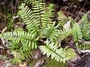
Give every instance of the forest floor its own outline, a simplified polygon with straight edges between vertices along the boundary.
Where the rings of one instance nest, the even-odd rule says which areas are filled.
[[[71,2],[66,0],[63,0],[62,2],[58,0],[54,0],[57,2],[54,2],[55,6],[55,8],[56,12],[61,11],[65,14],[63,15],[66,15],[68,18],[68,16],[72,17],[75,21],[79,21],[84,13],[87,13],[88,15],[89,21],[90,19],[90,0],[76,0],[75,2]],[[4,48],[2,42],[2,40],[0,40],[0,67],[26,67],[24,66],[19,66],[18,64],[16,65],[11,64],[9,60],[9,59],[2,57],[5,55],[9,56],[7,54],[7,48]],[[40,57],[40,53],[38,49],[37,51],[34,51],[34,53],[35,55],[33,56],[37,56],[42,59],[38,59],[36,62],[36,64],[35,62],[33,67],[45,67],[46,60],[45,62],[42,57],[41,55]],[[0,7],[0,27],[0,32],[5,28],[8,23],[7,22],[6,23],[7,19],[5,19],[2,17],[1,16],[3,16],[2,14],[5,14],[3,12],[3,8],[1,9]],[[86,59],[88,58],[89,59],[90,58],[90,55],[88,56],[89,57],[85,57],[84,61],[78,60],[82,62],[76,67],[81,67],[80,65],[81,63],[82,67],[84,67],[83,65],[86,61],[87,62],[89,63],[86,63],[90,65],[90,60],[88,60]],[[14,5],[9,5],[12,7],[11,12],[13,14],[12,8],[14,11],[15,9],[13,9],[13,6]],[[71,64],[67,67],[75,67],[73,64]],[[51,2],[46,2],[47,4]],[[59,67],[59,66],[54,66],[55,67]],[[1,1],[0,6],[2,3]],[[11,57],[10,55],[8,58]],[[90,66],[88,66],[86,67],[90,67]],[[8,18],[5,16],[4,17]],[[60,66],[61,67],[62,67],[64,66]],[[45,60],[45,57],[44,58]],[[7,60],[4,60],[5,59]]]

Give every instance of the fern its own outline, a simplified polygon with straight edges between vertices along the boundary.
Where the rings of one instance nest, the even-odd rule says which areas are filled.
[[[13,51],[17,52],[21,55],[19,56],[23,56],[19,58],[21,59],[19,60],[23,60],[30,57],[30,51],[33,49],[37,49],[37,42],[38,38],[36,34],[35,33],[33,34],[26,32],[22,30],[18,30],[20,31],[7,32],[2,34],[0,34],[0,38],[3,38],[9,40],[9,44],[10,44],[8,48],[9,48]]]
[[[86,24],[83,26],[82,32],[84,36],[84,37],[86,40],[90,40],[89,35],[90,37],[90,23]]]
[[[74,23],[73,26],[72,30],[72,34],[75,42],[76,41],[77,41],[82,39],[82,35],[81,30],[78,23]]]
[[[10,32],[5,32],[7,33],[0,34],[0,38],[3,38],[9,40],[10,44],[9,48],[11,48],[11,50],[15,50],[15,51],[20,53],[20,56],[21,54],[23,58],[21,59],[26,59],[24,58],[29,57],[30,54],[27,53],[30,53],[30,50],[38,48],[37,47],[37,40],[39,39],[38,36],[42,34],[42,29],[47,27],[48,24],[52,25],[50,24],[52,24],[50,18],[47,13],[48,13],[46,9],[45,8],[47,7],[43,7],[43,3],[40,3],[40,1],[35,1],[35,2],[34,6],[32,10],[27,7],[24,3],[19,7],[20,9],[18,13],[18,14],[21,18],[25,24],[26,26],[27,32],[26,32],[22,30],[20,31],[21,30]]]
[[[21,31],[15,31],[13,32],[9,32],[2,34],[1,33],[1,37],[3,37],[5,39],[12,40],[10,41],[15,42],[20,43],[18,42],[22,43],[22,46],[26,46],[30,48],[28,49],[32,48],[31,49],[37,48],[37,44],[36,43],[38,39],[39,38],[37,38],[35,33],[33,34],[27,32]]]
[[[56,61],[66,63],[64,62],[68,60],[73,56],[75,56],[75,53],[70,49],[66,49],[60,48],[52,42],[51,44],[47,39],[46,46],[41,46],[39,47],[44,55],[45,55],[46,53],[47,57],[51,57],[51,59],[55,59]],[[71,56],[70,52],[73,52]]]
[[[35,32],[38,36],[39,28],[40,25],[35,17],[34,13],[26,6],[24,5],[26,4],[22,4],[20,7],[21,10],[17,13],[20,15],[24,22],[27,26],[26,26],[29,33],[30,31],[33,35]]]
[[[79,23],[81,28],[83,28],[84,25],[88,23],[88,19],[87,14],[84,14],[80,20]]]
[[[71,30],[73,29],[67,29],[65,30],[64,28],[63,32],[61,29],[60,32],[61,32],[60,37],[62,40],[69,36],[70,34],[71,36]]]
[[[59,40],[63,40],[69,36],[73,35],[75,41],[76,41],[82,38],[81,30],[80,29],[78,24],[73,24],[73,27],[68,29],[61,29],[59,26],[61,25],[62,26],[65,24],[60,24],[60,22],[63,23],[61,22],[66,22],[66,18],[67,19],[61,12],[60,15],[62,15],[58,18],[59,22],[57,25],[53,22],[51,18],[55,16],[51,15],[54,14],[53,10],[54,9],[50,10],[53,6],[54,5],[50,5],[49,4],[50,8],[43,5],[46,5],[40,1],[34,1],[36,2],[31,5],[33,5],[32,9],[28,9],[30,8],[23,3],[19,8],[20,8],[20,9],[18,13],[19,16],[22,21],[26,26],[26,29],[28,30],[15,30],[12,32],[8,32],[0,34],[0,38],[2,38],[6,39],[10,42],[10,46],[8,47],[12,50],[15,50],[17,52],[21,55],[23,56],[20,59],[24,60],[22,59],[29,58],[30,56],[30,51],[33,49],[37,49],[38,47],[38,46],[40,47],[41,51],[49,57],[51,56],[51,58],[61,62],[64,62],[70,59],[69,57],[68,59],[67,53],[68,53],[65,48],[63,49],[64,48],[59,48],[58,44]],[[40,40],[43,40],[44,37],[46,39],[43,41],[50,40],[44,43],[46,44],[43,46],[39,46],[39,45],[37,42]]]
[[[80,21],[79,21],[82,32],[83,36],[86,40],[90,40],[90,34],[89,36],[90,31],[89,33],[90,29],[90,21],[88,21],[88,19],[87,14],[84,14]]]
[[[46,27],[48,28],[43,29],[43,32],[44,36],[42,37],[49,39],[50,39],[51,42],[56,42],[58,37],[59,37],[60,32],[56,27],[55,29],[54,25],[50,26]]]
[[[51,55],[51,59],[54,59],[59,62],[59,61],[62,62],[66,62],[64,61],[68,60],[66,56],[66,52],[65,54],[63,49],[58,49],[58,46],[56,45],[53,44],[55,43],[51,43],[47,42],[46,45],[47,46],[40,46],[40,48],[44,55],[45,54],[48,56],[46,57],[50,57]]]
[[[51,14],[49,17],[48,11],[49,10],[42,6],[45,4],[41,3],[38,3],[40,2],[36,1],[36,5],[34,5],[32,10],[31,10],[26,6],[24,5],[26,4],[22,4],[20,7],[21,10],[17,13],[21,16],[21,17],[27,26],[28,31],[34,33],[38,33],[40,28],[44,28],[48,26],[46,25],[52,25],[52,23],[50,18]],[[51,12],[50,10],[49,12]]]
[[[48,26],[46,25],[52,25],[52,22],[50,18],[51,14],[50,16],[51,12],[50,14],[51,10],[50,13],[46,7],[43,6],[46,4],[42,3],[39,3],[41,2],[37,1],[36,5],[33,6],[33,11],[36,17],[37,19],[38,17],[38,21],[40,24],[40,28],[44,28]],[[48,13],[49,13],[49,14],[48,15]]]

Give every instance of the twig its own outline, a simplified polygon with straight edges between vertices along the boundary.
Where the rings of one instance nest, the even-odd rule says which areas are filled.
[[[79,40],[79,42],[85,44],[89,44],[90,46],[90,42],[89,41],[85,41]]]
[[[75,7],[72,14],[74,14],[74,13],[76,9]],[[76,6],[78,4],[78,0],[76,0]]]
[[[9,18],[1,13],[0,14],[1,15],[9,20],[11,20]]]
[[[84,8],[88,1],[89,0],[86,0],[83,6],[82,5],[82,10],[81,8],[80,13]]]
[[[90,53],[90,50],[79,50],[83,53]]]

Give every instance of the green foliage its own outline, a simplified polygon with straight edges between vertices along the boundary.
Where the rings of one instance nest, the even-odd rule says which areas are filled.
[[[72,52],[69,48],[68,51],[65,47],[65,49],[61,48],[59,48],[59,46],[54,44],[53,41],[51,44],[47,39],[46,46],[40,46],[40,48],[44,55],[45,54],[48,56],[46,57],[51,57],[51,59],[54,59],[59,62],[59,61],[65,63],[65,61],[69,60],[72,56],[74,56],[73,52],[71,56],[70,52]]]
[[[34,3],[34,0],[25,0],[23,1],[27,4],[31,4]]]
[[[79,21],[82,32],[83,36],[86,40],[90,40],[90,21],[88,19],[87,14],[84,14],[80,21]]]
[[[12,41],[10,42],[19,43],[19,41],[22,45],[23,46],[27,47],[25,48],[23,49],[27,49],[28,46],[29,48],[30,49],[37,48],[37,44],[36,43],[38,39],[36,36],[36,34],[31,34],[27,32],[23,31],[14,31],[12,32],[6,32],[8,33],[1,34],[3,38],[10,40]]]
[[[49,9],[53,6],[51,4],[50,8],[48,6],[47,8],[43,6],[44,4],[45,3],[40,3],[37,1],[36,0],[36,4],[37,5],[33,6],[33,9],[29,9],[26,5],[25,7],[25,4],[23,4],[19,7],[20,9],[20,11],[18,13],[21,18],[25,24],[26,26],[27,32],[23,30],[16,30],[11,32],[7,32],[2,34],[0,34],[0,37],[5,39],[9,40],[10,44],[9,48],[12,50],[17,51],[15,52],[19,52],[19,53],[22,57],[23,58],[19,58],[22,60],[29,57],[30,55],[30,50],[35,49],[38,47],[37,42],[39,39],[40,37],[40,39],[44,38],[49,39],[51,43],[46,43],[46,46],[40,46],[40,48],[44,54],[46,53],[48,57],[51,56],[51,58],[56,60],[58,61],[65,62],[65,61],[70,59],[68,58],[67,60],[66,53],[64,53],[65,49],[60,48],[59,50],[57,45],[55,45],[57,41],[61,39],[62,40],[71,34],[71,29],[64,30],[60,30],[59,31],[58,26],[59,25],[55,26],[55,23],[51,21],[53,20],[49,19],[53,16],[51,16],[52,14],[52,10],[49,11],[48,9]],[[50,50],[50,55],[49,53]]]
[[[13,64],[17,64],[21,62],[19,59],[20,58],[15,57],[17,58],[10,59],[10,62]]]
[[[30,50],[32,49],[36,49],[37,48],[37,44],[38,36],[37,38],[36,34],[32,34],[24,31],[23,30],[19,30],[19,31],[8,32],[6,33],[0,34],[0,37],[4,37],[2,38],[9,40],[10,44],[9,42],[10,46],[9,47],[13,52],[13,50],[20,53],[20,57],[21,56],[23,57],[19,59],[22,60],[30,56]]]
[[[37,46],[37,42],[39,38],[39,35],[42,39],[44,37],[41,37],[45,34],[43,34],[43,30],[45,27],[46,29],[48,25],[52,26],[52,20],[51,22],[50,17],[52,14],[50,15],[46,13],[48,13],[47,11],[49,11],[49,12],[49,13],[53,13],[51,12],[53,10],[50,10],[50,11],[49,10],[52,6],[51,4],[51,6],[46,8],[45,6],[44,8],[44,3],[39,3],[39,1],[36,1],[36,5],[35,3],[32,10],[24,4],[23,4],[18,8],[20,8],[20,12],[19,10],[18,14],[21,18],[23,22],[24,22],[26,26],[27,32],[26,31],[17,29],[17,30],[11,32],[7,32],[2,34],[0,34],[0,38],[3,38],[9,40],[10,47],[9,45],[9,47],[12,51],[19,52],[20,56],[23,56],[19,59],[22,60],[26,58],[29,58],[30,56],[30,52],[32,49],[36,49],[38,45]]]
[[[17,29],[11,32],[8,32],[0,34],[0,38],[7,39],[9,42],[9,48],[13,51],[14,51],[19,54],[18,55],[14,57],[18,57],[19,60],[23,60],[27,58],[30,58],[31,54],[30,51],[33,49],[37,49],[39,47],[41,49],[42,53],[46,55],[47,57],[51,57],[51,59],[54,59],[59,62],[64,62],[68,60],[73,56],[75,55],[75,52],[73,50],[65,48],[63,48],[59,45],[61,45],[61,41],[68,38],[68,36],[72,36],[74,40],[74,42],[79,42],[77,41],[82,39],[82,37],[85,37],[86,40],[88,38],[85,36],[88,32],[89,35],[89,22],[87,26],[86,22],[84,26],[83,24],[84,22],[81,25],[80,23],[81,27],[80,28],[79,24],[71,21],[72,19],[69,20],[63,13],[59,12],[58,15],[58,21],[59,23],[54,22],[52,21],[52,17],[54,17],[54,5],[50,4],[49,6],[45,6],[45,4],[40,1],[36,1],[33,3],[34,2],[30,3],[33,5],[31,9],[23,3],[21,5],[19,8],[20,9],[18,13],[18,14],[20,17],[20,18],[25,25],[26,25],[25,30],[19,29]],[[42,40],[45,45],[43,45],[39,46],[38,41],[39,41]],[[70,21],[71,24],[72,22],[72,27],[68,22],[66,21]],[[64,28],[64,26],[67,26],[67,28]],[[85,15],[85,20],[87,19]],[[83,18],[82,21],[84,21],[84,20]],[[70,54],[71,52],[72,54],[72,55]],[[33,1],[35,0],[31,0]]]
[[[82,35],[80,27],[78,23],[74,23],[72,29],[72,33],[74,40],[75,41],[82,40]]]
[[[79,44],[78,47],[79,48],[82,50],[90,50],[90,45],[88,44]]]
[[[64,31],[60,30],[61,34],[60,32],[60,37],[59,38],[63,40],[64,39],[68,37],[70,34],[71,36],[72,30],[73,29],[66,29],[62,30]]]
[[[34,14],[33,13],[27,6],[25,8],[25,4],[23,4],[20,6],[20,10],[21,9],[18,13],[24,22],[24,23],[28,25],[26,26],[28,31],[32,33],[33,34],[37,33],[36,34],[38,33],[40,24],[36,21],[38,20],[36,19]]]
[[[54,45],[54,43],[50,43],[48,42],[47,41],[46,46],[40,46],[40,48],[44,55],[45,54],[48,56],[46,57],[50,57],[51,55],[51,59],[54,59],[59,62],[59,61],[62,62],[66,62],[64,61],[68,60],[66,56],[66,53],[64,52],[65,50],[61,48],[59,50],[57,45]]]
[[[84,44],[78,43],[76,43],[76,45],[79,49],[84,50],[90,50],[90,45],[88,44],[86,44],[82,43]]]
[[[34,6],[33,7],[33,11],[37,19],[37,22],[41,23],[40,24],[40,28],[42,28],[42,29],[47,27],[48,24],[49,26],[52,25],[52,22],[50,18],[51,14],[51,11],[47,10],[49,9],[44,6],[46,4],[42,3],[39,3],[37,0],[37,4]]]
[[[55,29],[54,25],[50,26],[46,27],[48,28],[43,29],[44,37],[45,38],[51,39],[49,40],[52,42],[56,42],[58,37],[59,37],[60,33],[60,32],[56,27]]]

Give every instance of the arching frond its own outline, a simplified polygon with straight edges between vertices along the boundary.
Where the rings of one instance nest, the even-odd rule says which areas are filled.
[[[28,32],[29,32],[33,34],[36,33],[38,35],[39,28],[40,24],[38,23],[36,18],[35,17],[34,13],[26,6],[24,5],[26,4],[22,4],[20,7],[20,9],[21,9],[18,13],[24,22],[27,26],[26,25]]]
[[[68,48],[62,49],[64,48],[59,48],[57,44],[56,46],[53,42],[51,44],[47,39],[46,46],[40,46],[39,48],[41,49],[42,53],[48,57],[51,57],[51,59],[55,59],[56,61],[65,63],[65,61],[69,60],[71,57],[76,55],[74,51],[72,49]],[[72,56],[71,54],[72,52]]]
[[[40,48],[43,54],[45,55],[46,53],[47,57],[51,57],[51,59],[54,59],[59,62],[60,60],[60,62],[64,62],[68,60],[68,58],[66,56],[65,50],[61,48],[59,50],[57,45],[54,45],[54,43],[51,43],[47,42],[46,46],[40,46]]]
[[[26,45],[27,48],[28,46],[30,50],[31,49],[37,48],[37,44],[36,44],[38,39],[36,34],[35,33],[33,34],[27,32],[21,31],[16,31],[12,32],[6,32],[8,33],[1,34],[0,38],[3,38],[11,41],[12,42],[21,43],[23,47],[24,50]],[[26,48],[26,50],[27,50],[27,49]]]

